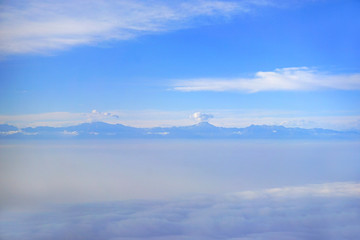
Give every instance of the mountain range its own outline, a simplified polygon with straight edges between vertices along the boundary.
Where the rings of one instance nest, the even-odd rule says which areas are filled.
[[[21,129],[7,124],[0,124],[0,138],[4,139],[49,139],[72,138],[79,139],[114,138],[141,138],[150,139],[154,138],[161,139],[179,138],[228,139],[345,139],[360,140],[360,131],[340,131],[318,128],[311,129],[297,128],[287,128],[282,126],[266,125],[253,125],[243,128],[232,128],[218,127],[206,122],[201,122],[197,124],[189,126],[173,127],[138,128],[126,126],[121,124],[112,124],[101,122],[95,122],[91,123],[85,123],[73,126],[63,127],[29,127]]]

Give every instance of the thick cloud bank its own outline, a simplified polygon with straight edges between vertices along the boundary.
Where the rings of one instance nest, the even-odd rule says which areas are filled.
[[[111,203],[80,204],[55,207],[49,210],[31,214],[17,213],[2,213],[1,218],[1,239],[9,240],[22,239],[70,239],[74,240],[81,239],[92,240],[105,239],[114,240],[137,239],[173,239],[177,240],[194,239],[235,239],[240,240],[276,239],[281,240],[312,239],[316,240],[347,239],[359,239],[360,231],[358,227],[360,223],[360,183],[341,182],[337,183],[322,184],[251,191],[219,196],[201,196],[165,201],[126,201]]]

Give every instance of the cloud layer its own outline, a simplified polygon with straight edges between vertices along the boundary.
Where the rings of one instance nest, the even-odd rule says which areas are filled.
[[[0,124],[7,124],[14,125],[21,128],[26,127],[48,126],[59,127],[75,125],[87,122],[94,122],[99,121],[113,124],[117,123],[137,127],[182,126],[192,125],[194,120],[199,122],[211,119],[213,124],[217,126],[228,127],[246,127],[253,124],[258,125],[279,125],[287,127],[316,128],[324,128],[340,130],[353,129],[360,129],[360,116],[353,113],[346,115],[340,116],[335,113],[328,115],[314,115],[309,116],[305,113],[293,111],[265,110],[260,109],[248,110],[224,110],[208,109],[206,114],[201,112],[191,113],[191,111],[159,111],[161,110],[125,111],[117,110],[102,112],[96,110],[86,113],[54,112],[37,114],[15,115],[0,115]]]
[[[231,14],[247,11],[250,6],[262,4],[257,1],[236,2],[215,0],[209,1],[197,0],[175,1],[164,1],[160,0],[148,1],[113,0],[85,1],[79,0],[51,1],[31,0],[26,2],[20,1],[3,1],[0,6],[0,54],[13,54],[37,52],[46,53],[50,50],[57,50],[85,44],[96,44],[104,41],[115,40],[126,40],[143,34],[161,32],[193,26],[189,20],[199,17],[227,16]]]
[[[0,220],[0,235],[4,240],[25,239],[86,239],[90,240],[95,239],[123,240],[128,239],[166,239],[183,240],[198,239],[202,240],[221,239],[247,240],[266,239],[295,240],[306,239],[323,240],[342,239],[355,240],[359,237],[360,211],[358,202],[360,195],[360,183],[346,182],[321,184],[243,192],[226,196],[198,196],[166,201],[125,201],[113,203],[105,203],[81,204],[55,207],[42,212],[26,214],[5,213]]]
[[[265,91],[301,91],[327,89],[352,90],[360,90],[360,73],[348,74],[330,74],[322,72],[306,67],[294,67],[292,68],[281,68],[271,72],[257,72],[254,77],[250,78],[220,79],[204,78],[198,79],[180,80],[174,85],[173,90],[188,92],[197,91],[215,91],[219,92],[224,91],[237,91],[251,93]]]
[[[54,126],[54,127],[75,125],[87,122],[96,122],[100,121],[102,122],[117,123],[120,116],[112,112],[100,112],[95,109],[90,112],[86,113],[81,113],[59,112],[53,112],[36,114],[18,115],[8,116],[10,115],[0,115],[0,123],[7,123],[11,125],[15,125],[21,128],[27,126]]]

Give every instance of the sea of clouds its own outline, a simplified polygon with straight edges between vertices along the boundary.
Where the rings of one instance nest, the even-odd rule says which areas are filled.
[[[26,142],[9,142],[0,144],[0,239],[5,240],[64,240],[131,240],[143,239],[176,240],[245,239],[250,240],[268,239],[285,240],[312,239],[317,240],[360,239],[360,184],[359,163],[360,150],[358,142],[303,142],[295,141],[291,142],[195,141],[94,141],[61,142],[30,141]]]
[[[84,239],[91,240],[106,239],[113,240],[136,239],[198,239],[202,240],[213,239],[277,239],[281,240],[310,239],[318,240],[341,239],[358,239],[360,235],[359,225],[360,221],[360,183],[350,182],[331,183],[281,188],[277,188],[220,195],[203,195],[166,200],[132,200],[113,202],[88,203],[61,205],[57,205],[33,212],[9,212],[1,214],[0,223],[0,235],[4,240],[31,239],[68,239],[77,240]]]

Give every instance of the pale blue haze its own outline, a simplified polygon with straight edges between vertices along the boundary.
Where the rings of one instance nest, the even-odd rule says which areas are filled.
[[[0,191],[2,192],[0,218],[0,235],[5,240],[23,239],[207,239],[308,239],[357,239],[360,233],[358,227],[360,221],[359,196],[359,160],[360,150],[358,142],[290,142],[252,141],[248,142],[230,141],[177,141],[80,141],[42,141],[5,143],[1,145]]]

